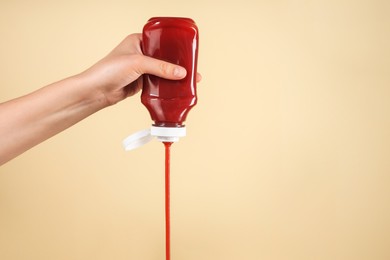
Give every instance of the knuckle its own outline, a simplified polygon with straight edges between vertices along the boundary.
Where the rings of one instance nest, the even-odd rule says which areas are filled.
[[[143,57],[144,59],[143,55],[139,54],[132,54],[132,60],[137,64],[143,64],[144,61],[142,60],[144,60]]]
[[[134,33],[133,34],[129,34],[126,38],[131,41],[138,41],[140,38],[140,34]]]
[[[141,74],[145,73],[145,66],[146,68],[144,57],[142,55],[138,54],[133,54],[131,58],[132,64],[134,65],[134,69],[135,69],[137,73],[141,75]]]
[[[159,68],[160,68],[161,73],[165,75],[169,74],[171,69],[169,65],[170,64],[168,64],[164,62],[160,62]]]

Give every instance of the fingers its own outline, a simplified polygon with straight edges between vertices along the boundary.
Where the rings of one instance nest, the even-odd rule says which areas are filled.
[[[187,73],[185,69],[183,67],[176,65],[163,61],[149,57],[145,56],[142,56],[141,66],[142,74],[146,73],[147,74],[151,74],[162,78],[174,80],[181,79],[185,77]]]
[[[202,79],[202,75],[199,73],[197,73],[196,78],[196,82],[199,83]]]
[[[136,60],[137,67],[137,71],[139,75],[144,74],[151,74],[162,78],[174,80],[178,80],[184,78],[187,73],[183,67],[150,57],[143,55],[141,49],[142,34],[136,33],[127,36],[114,50],[115,55],[128,54],[135,54]],[[196,78],[196,82],[200,82],[202,78],[201,74],[197,73]]]
[[[186,69],[180,66],[163,61],[149,57],[145,56],[143,56],[144,61],[140,64],[142,64],[142,69],[141,74],[150,74],[167,79],[176,80],[184,78],[187,74]],[[197,73],[196,78],[196,82],[199,83],[202,79],[202,75],[199,73]]]
[[[115,48],[112,52],[114,55],[131,54],[142,54],[141,47],[142,34],[138,33],[135,34],[131,34],[129,35],[124,39],[123,39],[121,43],[117,46]]]

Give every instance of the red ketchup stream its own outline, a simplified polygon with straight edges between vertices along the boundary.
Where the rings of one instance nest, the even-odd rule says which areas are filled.
[[[165,219],[166,239],[166,260],[170,260],[170,148],[172,144],[171,142],[164,142],[165,150]]]

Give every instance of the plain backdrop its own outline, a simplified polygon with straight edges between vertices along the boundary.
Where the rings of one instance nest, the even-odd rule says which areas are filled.
[[[331,260],[390,259],[390,1],[319,1],[268,0],[182,1],[81,0],[53,1],[1,0],[0,5],[0,102],[12,99],[84,70],[103,57],[128,34],[139,32],[151,16],[178,16],[191,17],[197,22],[200,32],[199,70],[204,78],[198,86],[198,104],[187,117],[188,136],[172,146],[172,260]],[[163,145],[156,141],[132,152],[123,151],[120,141],[129,134],[149,126],[152,121],[137,95],[112,107],[103,110],[0,167],[0,260],[75,259],[164,260],[164,188]]]

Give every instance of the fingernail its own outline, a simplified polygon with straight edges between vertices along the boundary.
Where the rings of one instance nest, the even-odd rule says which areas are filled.
[[[186,75],[186,71],[185,69],[180,67],[176,67],[174,70],[174,75],[175,77],[179,77],[180,78],[185,76]]]

